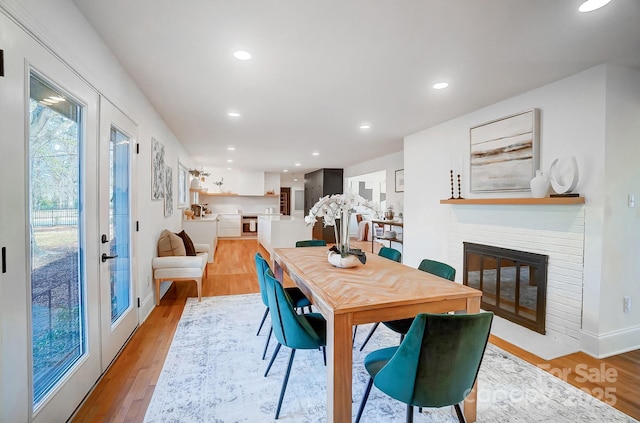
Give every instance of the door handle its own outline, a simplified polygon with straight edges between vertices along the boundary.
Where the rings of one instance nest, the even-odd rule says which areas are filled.
[[[103,263],[110,259],[113,259],[118,257],[118,255],[116,255],[110,256],[105,253],[103,253],[101,257],[101,260]]]
[[[108,243],[109,241],[106,234],[102,234],[101,239],[101,243]]]

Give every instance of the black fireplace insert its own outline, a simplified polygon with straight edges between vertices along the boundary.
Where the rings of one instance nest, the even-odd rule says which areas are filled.
[[[481,303],[481,309],[492,311],[497,315],[545,335],[547,268],[548,256],[539,254],[486,245],[464,242],[464,264],[463,283],[483,292]]]

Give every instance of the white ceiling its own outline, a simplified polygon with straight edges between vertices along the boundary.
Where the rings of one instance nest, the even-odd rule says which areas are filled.
[[[228,167],[226,159],[232,159],[234,169],[302,173],[322,167],[343,167],[401,150],[404,136],[607,61],[640,68],[640,0],[615,0],[598,11],[585,14],[576,12],[581,0],[194,0],[74,0],[198,164],[208,167]],[[254,57],[248,62],[237,61],[231,54],[237,50],[248,50]],[[449,81],[450,87],[439,92],[430,87],[438,81]],[[227,116],[228,111],[238,111],[242,117],[232,119]],[[372,125],[367,131],[358,128],[363,122]],[[228,146],[237,147],[233,153],[226,150]]]

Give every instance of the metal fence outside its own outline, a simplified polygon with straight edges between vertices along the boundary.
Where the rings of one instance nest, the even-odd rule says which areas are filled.
[[[78,225],[78,208],[73,208],[71,209],[38,210],[33,210],[31,219],[33,227],[71,226]]]

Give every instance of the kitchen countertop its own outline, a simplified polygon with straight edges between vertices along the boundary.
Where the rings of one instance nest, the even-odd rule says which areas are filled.
[[[272,221],[300,221],[304,222],[304,217],[293,216],[287,215],[277,215],[273,214],[275,215],[261,215],[259,216]]]
[[[205,217],[194,217],[194,219],[192,220],[183,220],[186,221],[201,222],[205,222],[210,221],[208,222],[214,221],[218,218],[219,214],[215,213],[211,213],[213,214],[206,214]]]

